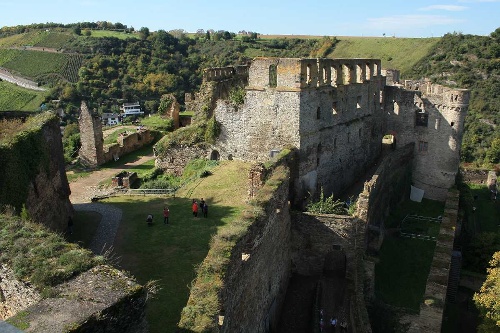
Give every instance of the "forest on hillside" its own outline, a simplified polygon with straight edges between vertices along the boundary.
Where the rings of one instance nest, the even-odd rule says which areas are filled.
[[[462,144],[461,158],[463,162],[473,163],[477,165],[491,166],[500,163],[500,106],[500,27],[488,36],[465,35],[460,33],[454,33],[446,34],[431,50],[428,55],[420,60],[413,68],[412,76],[430,78],[434,81],[443,85],[471,89],[471,96],[468,113],[465,124],[465,131]]]

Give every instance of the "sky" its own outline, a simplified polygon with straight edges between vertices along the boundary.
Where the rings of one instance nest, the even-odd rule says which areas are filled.
[[[488,35],[500,26],[500,0],[415,0],[341,0],[282,0],[255,0],[249,1],[231,0],[178,0],[174,1],[168,0],[120,0],[0,0],[0,27],[49,22],[64,23],[108,21],[114,23],[118,22],[138,30],[142,27],[148,27],[150,31],[182,29],[188,32],[195,32],[199,29],[225,30],[236,33],[243,30],[267,34],[331,36],[383,36],[408,37],[437,37],[448,33],[459,32],[465,34]]]

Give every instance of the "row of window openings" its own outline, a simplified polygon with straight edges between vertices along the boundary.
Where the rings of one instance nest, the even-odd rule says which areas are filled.
[[[428,127],[428,118],[429,114],[420,112],[421,111],[417,111],[416,113],[415,124],[417,126]],[[439,129],[440,121],[440,119],[436,119],[435,124],[435,129]],[[454,121],[450,122],[450,126],[453,127],[454,125]]]
[[[338,109],[337,102],[333,102],[332,109],[332,113],[335,114],[333,115],[338,114]],[[356,102],[356,107],[357,109],[361,109],[361,97],[358,97],[357,104]],[[317,119],[321,119],[321,109],[319,106],[317,109],[317,115],[316,113]]]
[[[277,65],[270,65],[269,68],[269,86],[272,87],[276,87],[277,85]],[[338,70],[332,68],[331,75],[331,81],[333,82],[337,82],[337,80]],[[307,82],[309,83],[311,80],[311,65],[307,65]],[[328,73],[327,69],[323,66],[323,81],[326,82],[328,81]],[[354,69],[350,68],[349,68],[349,72],[350,72]],[[362,80],[361,79],[361,76],[360,76],[358,81]],[[377,71],[377,69],[375,69],[375,74]],[[367,79],[369,79],[369,76],[367,76]]]

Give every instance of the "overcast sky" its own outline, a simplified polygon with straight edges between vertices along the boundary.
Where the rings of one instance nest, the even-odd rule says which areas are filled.
[[[437,37],[449,32],[460,32],[465,34],[488,35],[500,26],[500,0],[410,1],[412,0],[345,0],[341,1],[331,0],[287,0],[279,1],[271,0],[233,1],[183,0],[172,1],[148,0],[98,0],[0,0],[0,26],[50,22],[69,23],[88,21],[102,21],[119,22],[137,30],[147,26],[151,31],[181,29],[191,32],[201,29],[227,30],[233,32],[244,30],[267,34],[350,36],[379,36],[383,35],[401,37]]]

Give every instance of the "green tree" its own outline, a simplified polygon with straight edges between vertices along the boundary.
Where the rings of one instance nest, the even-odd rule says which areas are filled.
[[[141,40],[145,40],[149,37],[150,33],[149,28],[145,27],[141,27],[141,29],[139,31],[139,35]]]
[[[500,256],[500,252],[495,252],[490,262],[490,268],[487,269],[487,275],[486,280],[483,284],[479,292],[475,294],[473,298],[477,307],[480,311],[483,321],[478,328],[478,332],[483,333],[487,333],[500,332]]]

